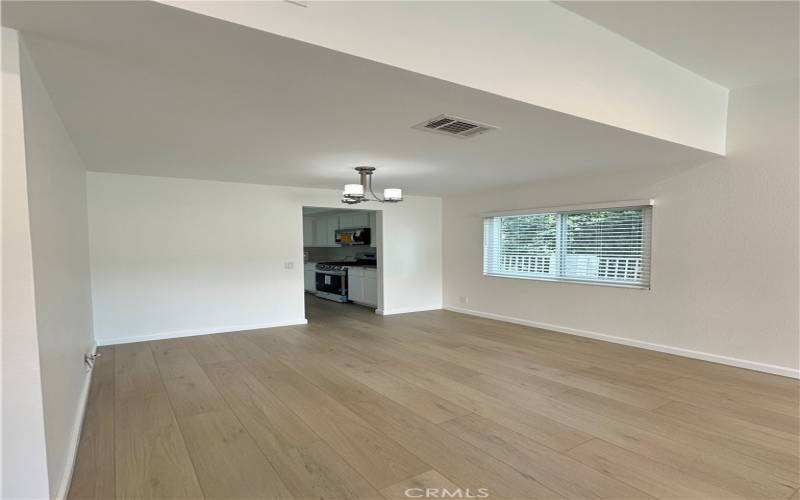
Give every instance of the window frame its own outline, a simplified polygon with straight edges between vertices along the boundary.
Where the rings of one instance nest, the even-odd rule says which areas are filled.
[[[555,214],[557,222],[556,229],[556,248],[555,255],[559,262],[559,274],[563,268],[564,251],[562,247],[566,242],[566,228],[565,219],[567,215],[574,213],[584,213],[594,211],[636,209],[643,209],[642,240],[642,260],[646,258],[648,265],[648,274],[646,283],[628,283],[617,281],[606,281],[595,279],[584,279],[572,277],[549,276],[545,275],[507,274],[487,272],[487,249],[486,230],[483,231],[482,254],[482,275],[491,278],[507,278],[562,283],[567,283],[647,290],[652,290],[652,274],[653,252],[652,247],[654,199],[616,202],[515,210],[498,212],[489,212],[480,214],[485,228],[486,219],[498,217],[526,216],[548,214]]]

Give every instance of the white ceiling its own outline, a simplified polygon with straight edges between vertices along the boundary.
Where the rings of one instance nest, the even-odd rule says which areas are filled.
[[[650,50],[710,80],[732,89],[771,81],[798,78],[798,33],[800,22],[799,3],[795,1],[570,1],[558,2],[563,7],[609,29]]]
[[[287,2],[226,0],[222,1],[160,0],[170,6],[290,38],[567,114],[724,155],[728,89],[696,74],[603,27],[549,1],[498,2],[494,1],[311,1],[306,9]]]
[[[444,195],[489,189],[560,176],[630,169],[662,169],[673,165],[699,163],[712,158],[712,154],[501,97],[308,44],[153,3],[81,2],[3,2],[3,24],[23,30],[29,49],[67,129],[90,170],[112,172],[326,188],[338,188],[357,179],[353,166],[367,164],[377,166],[376,187],[398,186],[411,195]],[[411,130],[411,126],[441,113],[451,113],[498,126],[501,130],[465,140]]]

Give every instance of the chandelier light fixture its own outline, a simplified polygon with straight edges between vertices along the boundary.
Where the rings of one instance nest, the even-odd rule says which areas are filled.
[[[360,176],[360,183],[356,184],[346,184],[344,187],[342,203],[353,204],[370,201],[377,201],[383,203],[394,203],[403,201],[402,194],[402,190],[397,188],[390,188],[384,189],[382,198],[375,194],[372,187],[372,176],[376,167],[363,166],[355,167]]]

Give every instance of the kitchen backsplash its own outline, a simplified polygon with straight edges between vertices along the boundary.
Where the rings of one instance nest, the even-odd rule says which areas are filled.
[[[359,247],[305,247],[304,251],[307,256],[306,262],[315,262],[334,261],[354,259],[357,254],[370,253],[376,253],[375,247],[357,246]]]

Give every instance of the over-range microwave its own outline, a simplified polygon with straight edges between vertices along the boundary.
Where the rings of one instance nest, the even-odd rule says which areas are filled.
[[[370,228],[356,228],[352,229],[340,229],[335,231],[335,243],[344,246],[366,246],[370,245]]]

